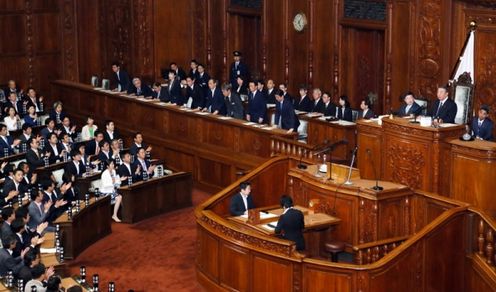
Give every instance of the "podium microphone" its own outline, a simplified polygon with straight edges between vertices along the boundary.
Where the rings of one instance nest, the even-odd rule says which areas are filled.
[[[352,170],[356,155],[358,148],[358,146],[357,146],[353,149],[352,154],[352,158],[347,179],[344,183],[346,185],[352,185],[351,178]]]
[[[307,169],[307,165],[306,165],[303,163],[302,162],[303,156],[305,151],[301,151],[300,156],[299,162],[297,166],[299,170],[300,169]],[[310,151],[315,151],[316,149],[320,149],[323,147],[327,146],[327,145],[329,142],[326,138],[322,144],[318,144],[313,147],[312,148]]]
[[[376,184],[372,189],[376,191],[382,191],[383,189],[383,187],[378,185],[379,178],[377,174],[377,173],[374,161],[372,158],[372,154],[370,149],[366,149],[366,152],[372,165],[374,171],[375,181],[376,179]]]

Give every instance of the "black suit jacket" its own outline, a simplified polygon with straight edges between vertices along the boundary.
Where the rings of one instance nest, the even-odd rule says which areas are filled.
[[[130,165],[131,170],[131,174],[129,171],[127,167],[123,164],[122,164],[118,167],[117,172],[120,177],[132,177],[132,179],[133,183],[137,181],[139,181],[139,179],[141,175],[135,175],[136,169],[135,163]],[[121,185],[124,186],[128,185],[128,180],[125,180],[121,182]]]
[[[232,197],[230,205],[230,212],[232,216],[238,216],[243,215],[246,210],[241,193],[238,193]],[[250,194],[247,198],[247,203],[248,209],[252,209],[255,208],[251,195]]]
[[[292,105],[291,101],[287,100],[283,100],[282,103],[282,110],[281,107],[281,103],[279,102],[276,103],[275,114],[275,125],[279,125],[279,123],[281,124],[281,128],[287,130],[292,129],[297,130],[299,123],[298,119],[294,111],[293,105]]]
[[[238,119],[244,119],[244,109],[243,104],[239,95],[235,93],[231,93],[230,99],[229,97],[225,97],[225,103],[227,111],[227,116],[232,117]]]
[[[96,153],[97,143],[94,139],[89,141],[88,141],[85,146],[85,154],[90,155],[95,155]]]
[[[325,106],[322,100],[322,98],[321,97],[317,103],[314,102],[316,101],[313,101],[313,105],[312,112],[318,113],[322,113],[323,110]]]
[[[148,171],[148,169],[151,165],[150,161],[145,159],[144,161],[146,166],[146,169],[143,169],[143,167],[141,167],[141,170],[139,174],[135,176],[138,181],[143,180],[143,173],[144,171]],[[133,169],[135,170],[139,167],[137,166],[141,166],[141,164],[137,158],[136,157],[132,165],[135,167]],[[153,175],[154,174],[149,174],[149,177]]]
[[[142,82],[140,90],[133,85],[129,93],[135,94],[136,96],[140,96],[149,97],[153,96],[153,92],[151,88],[147,85],[143,83]]]
[[[155,98],[162,100],[162,99],[166,97],[167,93],[167,87],[161,86],[160,87],[160,92],[153,91],[152,93],[152,97]]]
[[[212,94],[212,90],[208,89],[206,98],[206,102],[205,106],[206,108],[210,108],[210,112],[214,113],[212,112],[218,111],[219,116],[220,115],[226,115],[227,112],[223,94],[219,88],[215,88],[213,96]]]
[[[300,251],[305,249],[305,243],[303,235],[303,231],[305,227],[304,220],[304,216],[302,212],[293,208],[291,208],[284,213],[284,214],[280,216],[275,231],[276,234],[280,234],[282,238],[292,241],[296,243],[296,250]]]
[[[108,132],[105,130],[104,132],[103,130],[104,140],[110,143],[112,139],[111,138]],[[114,129],[113,138],[114,139],[119,139],[121,138],[120,134],[116,131]]]
[[[27,150],[26,157],[27,162],[30,167],[31,170],[33,170],[39,167],[43,167],[45,165],[41,151],[39,151],[37,152],[41,155],[39,157],[31,148]]]
[[[77,163],[79,164],[79,172],[75,165],[73,160],[70,163],[69,161],[65,167],[64,172],[74,176],[77,177],[81,177],[85,171],[85,167],[81,162]]]
[[[166,87],[165,96],[160,96],[160,100],[164,102],[169,102],[174,103],[178,105],[182,105],[184,102],[182,99],[180,83],[180,81],[176,79],[172,81],[172,85],[170,84]]]
[[[277,103],[276,99],[275,98],[275,94],[276,90],[275,88],[269,93],[268,89],[266,92],[266,97],[268,105],[269,104],[273,104]]]
[[[116,86],[119,85],[121,86],[121,91],[128,91],[132,85],[131,82],[129,75],[127,72],[121,69],[120,71],[119,69],[119,76],[118,78],[117,73],[113,73],[114,83],[115,81]]]
[[[14,154],[14,149],[12,148],[13,140],[12,136],[7,136],[5,137],[7,141],[0,137],[0,156],[3,157],[5,156],[5,149],[8,149],[8,155],[10,155]]]
[[[338,113],[338,117],[339,119],[348,121],[352,122],[353,118],[353,116],[351,108],[347,107],[344,110],[344,115],[341,107],[337,108]]]
[[[438,100],[435,102],[431,109],[430,114],[433,118],[442,119],[443,123],[454,123],[457,112],[457,106],[455,102],[449,98],[448,97],[441,108],[439,108],[440,101]]]
[[[255,123],[259,123],[259,119],[262,118],[263,122],[267,119],[266,115],[267,109],[267,105],[266,100],[262,93],[261,92],[257,90],[253,96],[252,92],[249,93],[248,108],[248,113],[246,113],[250,115],[250,121]]]
[[[3,193],[1,196],[0,200],[2,203],[5,202],[5,197],[7,197],[10,192],[16,190],[15,184],[13,180],[10,180],[6,181],[3,187]],[[27,192],[27,188],[22,184],[20,183],[18,186],[17,190],[20,192],[18,193],[24,195],[25,192]],[[14,202],[17,202],[17,197],[15,197],[11,200]]]
[[[330,116],[335,117],[336,115],[336,106],[331,102],[329,102],[326,106],[325,102],[324,104],[320,112],[320,113],[325,114],[323,115],[327,117]]]
[[[400,116],[408,116],[414,114],[412,115],[417,115],[421,114],[422,110],[422,107],[420,106],[415,102],[414,102],[408,111],[408,113],[406,110],[407,104],[405,103],[402,104],[397,113]]]
[[[358,117],[358,119],[370,119],[374,117],[374,112],[370,109],[366,112],[365,117],[363,111],[360,111]]]
[[[202,108],[205,106],[205,97],[203,89],[198,85],[197,84],[193,85],[193,89],[192,90],[190,86],[187,87],[187,96],[192,98],[191,109]],[[187,101],[186,99],[185,104]]]
[[[481,126],[479,127],[478,121],[478,117],[475,117],[472,122],[472,134],[474,137],[478,137],[484,140],[492,141],[493,139],[493,121],[488,118],[484,119]]]
[[[54,150],[51,146],[50,143],[47,143],[44,148],[42,152],[46,153],[50,152],[49,161],[50,164],[52,164],[63,160],[60,155],[62,154],[60,153],[64,150],[63,146],[58,143],[56,146],[56,147],[58,151],[58,155],[55,154]]]
[[[301,96],[300,99],[294,101],[294,108],[297,110],[306,112],[310,112],[313,110],[314,106],[314,102],[312,101],[308,95],[306,95],[302,100]]]
[[[230,67],[230,80],[233,87],[236,85],[236,80],[238,76],[244,77],[242,78],[247,81],[250,76],[249,68],[248,67],[244,62],[240,61],[237,67],[236,66],[235,62],[232,63]]]
[[[108,157],[103,151],[99,151],[101,152],[98,155],[98,159],[103,162],[106,163],[107,163],[109,159],[110,159],[112,154],[110,150],[108,153]]]

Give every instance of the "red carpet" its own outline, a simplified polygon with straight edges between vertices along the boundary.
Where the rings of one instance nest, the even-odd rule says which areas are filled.
[[[95,273],[100,275],[100,291],[107,291],[109,281],[114,281],[116,285],[116,291],[127,291],[131,289],[138,291],[204,291],[196,281],[194,262],[195,258],[196,227],[193,207],[176,211],[149,219],[133,225],[112,223],[112,234],[97,242],[82,253],[76,260],[69,262],[69,266],[71,275],[79,274],[79,266],[85,265],[87,269],[87,280]],[[208,198],[208,194],[194,189],[193,194],[193,202],[194,206]]]

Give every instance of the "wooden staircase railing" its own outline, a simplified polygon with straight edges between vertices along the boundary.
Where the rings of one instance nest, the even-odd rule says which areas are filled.
[[[491,268],[496,269],[496,251],[495,253],[496,245],[496,221],[488,215],[481,211],[470,208],[470,211],[476,214],[474,216],[476,227],[476,244],[474,252],[478,254]]]
[[[354,262],[359,265],[363,265],[370,264],[377,261],[389,253],[394,249],[400,245],[410,237],[408,236],[402,236],[400,237],[396,237],[362,244],[352,247],[354,255]]]
[[[313,146],[300,142],[276,136],[271,136],[271,156],[283,155],[292,157],[297,159],[310,160],[315,160],[312,150],[313,150]]]

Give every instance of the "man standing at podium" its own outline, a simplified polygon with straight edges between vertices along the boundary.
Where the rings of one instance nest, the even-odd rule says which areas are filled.
[[[280,200],[280,204],[283,209],[283,213],[280,217],[278,221],[277,225],[275,229],[275,234],[279,234],[281,238],[293,241],[296,245],[296,250],[300,251],[305,249],[305,243],[303,235],[304,225],[304,216],[302,212],[298,210],[293,207],[293,201],[291,197],[287,195],[283,195]]]
[[[433,118],[438,120],[439,123],[454,123],[457,112],[457,106],[455,102],[449,98],[449,94],[447,86],[439,86],[437,92],[437,96],[438,100],[434,104],[432,108],[430,113]]]
[[[232,197],[230,207],[230,212],[232,216],[239,216],[248,214],[248,210],[255,208],[251,195],[250,196],[251,191],[251,187],[250,183],[245,181],[240,184],[239,189],[240,187],[240,192]]]

